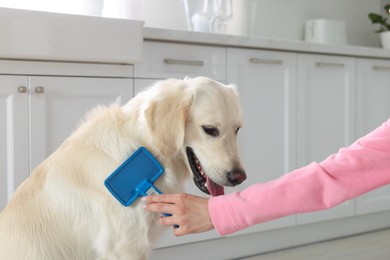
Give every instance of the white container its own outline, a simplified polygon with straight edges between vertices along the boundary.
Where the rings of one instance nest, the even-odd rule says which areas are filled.
[[[382,47],[385,49],[390,49],[390,31],[385,31],[387,32],[381,32],[380,35]]]
[[[321,19],[316,19],[314,20],[310,20],[306,21],[305,26],[305,41],[310,42],[317,43],[336,44],[343,45],[347,44],[346,33],[346,27],[344,21],[329,20]]]

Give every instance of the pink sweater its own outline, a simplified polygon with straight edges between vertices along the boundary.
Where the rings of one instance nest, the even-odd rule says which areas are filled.
[[[340,149],[338,153],[332,155],[320,163],[313,163],[284,175],[279,178],[269,182],[252,185],[243,191],[221,196],[209,198],[209,210],[213,224],[218,233],[222,235],[230,234],[250,226],[289,215],[306,212],[316,211],[330,208],[343,202],[390,183],[390,119],[380,127],[357,141],[347,148]]]

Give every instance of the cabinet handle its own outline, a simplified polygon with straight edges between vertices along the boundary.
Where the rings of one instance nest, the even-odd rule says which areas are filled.
[[[378,71],[390,71],[390,67],[380,66],[373,66],[373,70]]]
[[[20,93],[27,93],[27,87],[23,86],[19,86],[21,87],[18,87],[17,91]]]
[[[165,59],[162,61],[166,64],[171,65],[179,65],[196,66],[202,67],[204,66],[204,62],[203,61],[189,60],[185,60],[169,59]]]
[[[317,62],[316,65],[317,67],[322,68],[344,68],[345,65],[341,63],[329,63]]]
[[[35,88],[35,92],[39,94],[40,94],[45,92],[45,88],[41,86],[39,86]]]
[[[251,58],[248,60],[252,63],[257,64],[264,64],[277,65],[281,65],[283,64],[283,60],[266,59],[255,58]]]

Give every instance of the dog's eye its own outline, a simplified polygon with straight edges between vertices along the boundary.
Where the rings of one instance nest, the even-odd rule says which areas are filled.
[[[236,136],[237,135],[240,129],[240,127],[238,127],[235,132]]]
[[[215,137],[219,136],[220,133],[218,128],[211,126],[202,126],[202,128],[206,134],[210,135],[211,136]]]

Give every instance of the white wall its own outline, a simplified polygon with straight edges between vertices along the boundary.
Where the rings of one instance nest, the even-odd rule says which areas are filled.
[[[183,0],[143,0],[144,6],[144,14],[145,26],[149,27],[164,28],[183,30],[188,30],[188,22],[186,18]],[[228,27],[228,33],[244,35],[248,34],[247,30],[246,7],[250,0],[233,0],[233,18]],[[196,5],[196,2],[201,0],[188,0],[189,4]]]
[[[374,32],[378,27],[371,24],[368,18],[368,12],[381,12],[382,6],[386,3],[390,3],[390,0],[233,0],[234,16],[228,27],[228,34],[252,35],[262,37],[295,40],[303,40],[304,22],[310,19],[327,19],[342,20],[346,22],[348,44],[352,45],[380,47],[379,35]],[[136,19],[143,19],[147,27],[165,28],[183,30],[188,30],[188,26],[184,8],[183,0],[33,0],[0,0],[0,6],[18,8],[90,15]],[[197,1],[201,2],[204,0],[185,0],[192,3]]]
[[[303,40],[304,22],[309,19],[329,19],[342,20],[346,22],[347,35],[348,43],[352,45],[371,46],[380,46],[379,35],[374,33],[376,27],[372,25],[368,18],[368,12],[380,12],[381,8],[380,4],[381,0],[233,0],[235,16],[228,29],[228,32],[234,34],[248,34],[262,37],[266,37],[295,40]],[[187,30],[187,26],[183,4],[182,0],[144,0],[144,14],[146,26],[153,27]]]
[[[303,33],[304,23],[306,20],[319,18],[326,19],[342,20],[346,22],[347,37],[348,43],[352,45],[373,46],[380,46],[379,36],[374,33],[376,27],[372,25],[368,18],[368,12],[380,12],[380,0],[287,0],[252,0],[252,8],[256,8],[256,13],[251,34],[267,37],[299,40],[303,39]]]

